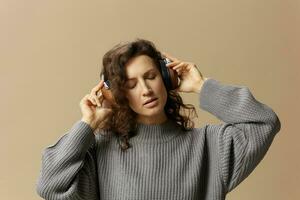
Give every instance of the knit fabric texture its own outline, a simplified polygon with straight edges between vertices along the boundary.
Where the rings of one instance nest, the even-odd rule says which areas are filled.
[[[169,119],[163,123],[151,125],[139,123],[137,127],[137,134],[128,141],[133,146],[125,151],[121,150],[114,134],[107,136],[98,133],[94,134],[93,129],[86,123],[80,120],[75,122],[71,128],[52,145],[45,148],[42,153],[42,162],[39,176],[36,183],[36,190],[38,195],[47,200],[197,200],[222,200],[226,198],[226,194],[233,190],[251,173],[266,154],[275,136],[279,132],[281,125],[279,118],[271,108],[255,99],[248,87],[244,86],[231,85],[222,83],[212,78],[207,78],[198,94],[199,107],[217,117],[223,123],[217,124],[206,124],[205,126],[187,131],[183,131],[177,123]]]

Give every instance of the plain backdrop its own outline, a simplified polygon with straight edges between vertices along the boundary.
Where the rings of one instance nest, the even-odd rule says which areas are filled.
[[[226,84],[243,85],[249,87],[256,99],[272,108],[280,118],[282,126],[265,157],[251,174],[226,197],[230,200],[242,199],[247,200],[259,199],[268,200],[299,199],[300,194],[299,187],[299,155],[300,150],[299,139],[299,109],[300,19],[300,0],[246,0],[242,1],[236,0],[169,1],[147,0],[120,1],[112,0],[105,1],[51,0],[0,0],[0,87],[1,91],[0,140],[0,199],[14,200],[27,199],[35,200],[40,199],[35,190],[36,181],[40,170],[42,150],[57,141],[81,116],[79,102],[100,80],[99,74],[103,55],[117,43],[142,38],[153,41],[158,49],[166,52],[182,60],[196,63],[204,76],[213,78]],[[192,103],[197,109],[196,127],[201,127],[208,123],[220,123],[216,117],[200,109],[197,95],[180,93],[186,103]]]

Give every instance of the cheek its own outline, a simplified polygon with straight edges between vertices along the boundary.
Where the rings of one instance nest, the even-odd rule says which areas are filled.
[[[137,94],[136,94],[132,92],[132,93],[126,95],[127,98],[129,102],[129,106],[132,108],[133,108],[137,107],[138,103],[139,103],[137,98]]]
[[[160,79],[157,83],[156,81],[155,88],[156,86],[156,91],[159,91],[159,94],[166,95],[165,92],[166,94],[166,89],[164,83],[162,79]]]
[[[167,94],[168,96],[166,88],[162,80],[161,81],[161,82],[158,89],[159,90],[159,94],[162,94],[160,95],[165,102],[166,102],[167,98]]]

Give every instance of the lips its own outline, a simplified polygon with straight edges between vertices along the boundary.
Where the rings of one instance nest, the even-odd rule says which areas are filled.
[[[157,99],[158,98],[152,98],[150,99],[145,101],[143,105],[144,105],[153,101]]]

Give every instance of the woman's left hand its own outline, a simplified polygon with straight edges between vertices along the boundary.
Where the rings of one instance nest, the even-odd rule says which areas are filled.
[[[190,62],[185,62],[178,59],[165,52],[160,53],[171,61],[171,63],[168,63],[166,66],[171,68],[176,71],[180,79],[180,84],[178,88],[174,91],[181,92],[188,92],[186,93],[193,92],[200,92],[202,86],[204,82],[204,81],[208,79],[202,75],[202,74],[194,63]]]

